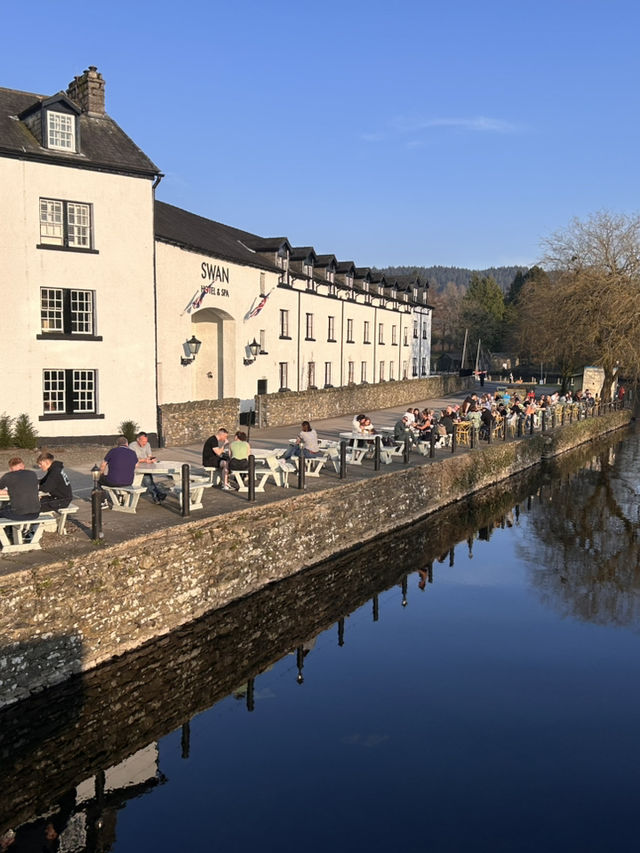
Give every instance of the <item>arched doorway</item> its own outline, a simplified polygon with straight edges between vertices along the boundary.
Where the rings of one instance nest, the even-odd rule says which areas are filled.
[[[195,399],[219,399],[236,396],[235,392],[236,376],[236,323],[234,318],[224,310],[211,307],[206,307],[195,312],[192,316],[192,326],[194,334],[201,342],[200,351],[192,366],[195,370],[194,385]]]

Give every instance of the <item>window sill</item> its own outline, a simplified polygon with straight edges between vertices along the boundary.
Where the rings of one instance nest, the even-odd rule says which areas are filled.
[[[101,336],[84,334],[71,334],[56,332],[52,332],[48,333],[41,333],[36,335],[36,340],[53,340],[76,341],[102,341],[103,337]]]
[[[40,415],[38,419],[40,421],[80,420],[97,419],[104,419],[106,415],[95,413],[50,413],[46,414]]]
[[[99,254],[99,251],[91,248],[74,247],[51,244],[37,244],[36,249],[59,251],[76,253],[95,254]]]

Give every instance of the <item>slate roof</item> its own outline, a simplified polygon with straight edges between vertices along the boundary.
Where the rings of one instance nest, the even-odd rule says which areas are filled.
[[[261,239],[257,235],[216,222],[163,202],[155,201],[155,235],[157,239],[230,261],[282,273],[280,268],[268,262],[249,246]]]
[[[161,173],[158,168],[108,115],[89,115],[83,112],[78,116],[81,152],[73,153],[45,148],[18,117],[45,102],[51,100],[50,96],[41,95],[4,88],[0,88],[0,155],[70,166],[154,177]],[[69,99],[61,91],[60,96]]]

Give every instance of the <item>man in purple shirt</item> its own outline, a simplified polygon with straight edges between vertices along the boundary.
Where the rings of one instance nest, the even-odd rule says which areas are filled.
[[[133,483],[134,474],[138,460],[136,453],[128,447],[126,436],[119,436],[117,440],[117,446],[111,449],[106,455],[100,467],[100,474],[99,483],[112,487],[123,486],[129,486]]]

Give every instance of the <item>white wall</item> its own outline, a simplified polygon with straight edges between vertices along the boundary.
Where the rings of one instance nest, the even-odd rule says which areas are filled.
[[[14,416],[26,411],[41,436],[85,436],[116,433],[122,419],[132,419],[148,430],[156,429],[154,358],[153,250],[152,181],[0,157],[0,254],[0,292],[5,306],[0,323],[5,363],[0,382],[0,410]],[[97,315],[96,334],[104,337],[102,341],[36,340],[40,331],[40,288],[44,286],[95,290]],[[98,410],[105,418],[43,421],[42,369],[88,368],[98,370]],[[40,243],[39,199],[43,197],[93,204],[94,246],[98,254],[35,248]]]

